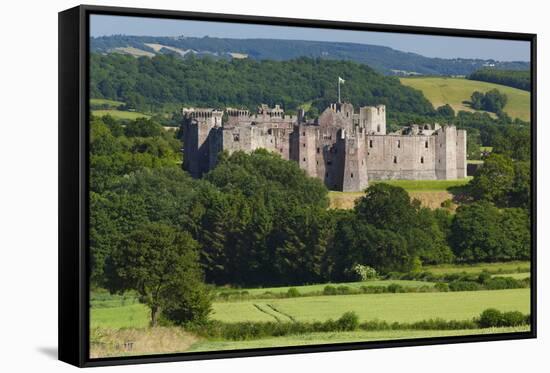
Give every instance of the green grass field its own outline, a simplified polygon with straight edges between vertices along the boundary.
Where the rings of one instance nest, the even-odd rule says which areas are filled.
[[[410,322],[433,318],[442,318],[448,320],[459,320],[470,319],[480,314],[483,310],[493,307],[503,311],[519,311],[525,313],[530,313],[530,289],[513,289],[507,290],[436,293],[403,293],[327,296],[275,299],[262,302],[254,300],[228,303],[218,302],[213,304],[213,311],[212,318],[225,322],[254,321],[276,321],[273,316],[265,312],[260,311],[255,305],[272,309],[269,313],[286,315],[290,315],[298,321],[323,321],[331,318],[336,319],[348,311],[355,311],[361,321],[378,319],[387,321]]]
[[[265,300],[267,301],[249,300],[234,302],[214,302],[211,318],[226,322],[252,321],[256,322],[281,320],[286,321],[290,320],[289,316],[298,321],[323,321],[331,318],[336,319],[349,310],[356,312],[361,321],[376,320],[411,322],[433,318],[441,318],[449,320],[459,320],[470,319],[480,314],[483,310],[493,307],[503,311],[519,311],[523,313],[530,313],[530,289],[512,289],[506,290],[437,293],[399,293],[354,295],[322,296]],[[106,308],[91,308],[91,327],[116,328],[142,328],[148,325],[148,309],[142,304],[133,304],[125,306]]]
[[[93,98],[91,99],[90,100],[90,105],[106,105],[112,108],[115,108],[119,106],[124,104],[124,102],[106,99],[101,99]]]
[[[138,118],[150,118],[151,116],[149,115],[137,112],[123,111],[115,109],[110,109],[108,110],[92,110],[92,114],[99,117],[107,115],[111,115],[113,117],[117,119],[123,119],[134,120]]]
[[[410,78],[400,78],[401,83],[422,91],[425,96],[431,101],[435,108],[447,104],[451,105],[455,111],[463,110],[466,111],[474,111],[463,102],[469,101],[471,96],[474,91],[485,92],[495,88],[508,96],[508,102],[504,109],[505,112],[513,118],[519,118],[526,121],[530,121],[530,93],[519,89],[491,83],[476,81],[460,78],[432,77],[412,77]]]
[[[450,336],[473,335],[518,332],[527,332],[531,328],[527,327],[503,328],[476,329],[466,330],[439,330],[435,331],[419,330],[398,330],[376,331],[333,332],[327,333],[313,333],[302,335],[295,335],[280,337],[267,338],[258,340],[242,341],[213,341],[205,340],[195,343],[187,352],[260,348],[281,347],[288,346],[358,342],[404,339],[413,338],[440,337]]]
[[[454,273],[459,273],[463,272],[470,273],[480,273],[485,270],[494,273],[524,273],[530,271],[530,261],[512,261],[510,262],[482,263],[460,265],[454,264],[429,266],[429,265],[423,267],[423,270],[431,272],[435,274]]]

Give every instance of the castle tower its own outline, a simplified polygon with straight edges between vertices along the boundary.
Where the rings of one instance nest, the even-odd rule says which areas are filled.
[[[211,162],[210,158],[211,148],[209,141],[216,131],[211,130],[222,126],[222,118],[223,112],[213,109],[195,109],[183,108],[182,113],[184,118],[183,125],[184,158],[183,167],[195,178],[201,177],[204,173],[208,172],[211,166]]]
[[[385,105],[378,105],[376,106],[371,106],[361,107],[359,111],[359,127],[365,128],[368,134],[386,135],[386,109]]]
[[[456,160],[457,178],[467,178],[467,137],[466,130],[461,129],[457,130],[456,153]]]
[[[368,181],[365,146],[365,134],[362,129],[358,129],[356,133],[352,134],[348,134],[344,129],[341,133],[341,141],[343,141],[344,147],[343,155],[344,159],[343,164],[344,165],[342,174],[342,191],[363,191],[368,185]]]
[[[436,137],[435,142],[436,149],[435,150],[435,168],[436,178],[446,180],[457,179],[457,130],[455,126],[447,126],[439,128],[435,133]]]
[[[297,161],[301,169],[305,170],[308,176],[317,177],[316,155],[317,133],[318,132],[316,126],[300,125],[295,126],[295,136],[293,137],[295,144],[293,148],[294,155],[292,158]]]

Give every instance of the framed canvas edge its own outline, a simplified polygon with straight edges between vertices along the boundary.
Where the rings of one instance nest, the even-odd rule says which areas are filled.
[[[58,319],[59,360],[81,367],[87,367],[212,359],[262,356],[416,346],[529,339],[537,337],[537,324],[536,195],[536,121],[537,65],[536,34],[525,33],[381,24],[212,13],[89,5],[81,5],[59,13],[59,103],[59,175],[59,196],[58,295],[59,314]],[[423,338],[267,348],[132,356],[93,359],[89,357],[89,252],[88,248],[89,202],[89,148],[88,114],[89,110],[89,18],[92,14],[242,23],[371,31],[501,39],[529,41],[531,46],[531,192],[531,329],[527,332]],[[62,31],[69,24],[79,35],[68,35]],[[77,79],[76,83],[65,76],[68,68]],[[76,133],[74,126],[75,120],[78,124]],[[79,251],[73,252],[75,244]]]

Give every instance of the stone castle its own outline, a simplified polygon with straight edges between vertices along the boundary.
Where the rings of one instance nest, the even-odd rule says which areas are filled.
[[[221,110],[206,108],[183,108],[184,168],[194,177],[200,177],[215,166],[220,152],[251,151],[262,148],[278,153],[282,158],[295,161],[310,176],[320,178],[330,190],[343,191],[363,191],[368,185],[369,180],[403,179],[416,180],[454,179],[466,177],[466,131],[452,126],[411,125],[392,133],[386,133],[386,109],[384,105],[361,107],[357,113],[351,103],[335,103],[326,108],[318,118],[306,120],[302,109],[295,115],[285,115],[284,110],[278,105],[272,108],[262,104],[254,115],[247,110],[228,108]]]

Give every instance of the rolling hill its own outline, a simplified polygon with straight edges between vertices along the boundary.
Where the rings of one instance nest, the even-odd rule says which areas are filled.
[[[438,107],[447,104],[451,105],[455,111],[463,110],[468,111],[476,111],[468,106],[466,102],[470,100],[471,94],[475,91],[486,92],[492,89],[497,89],[508,96],[508,102],[503,110],[512,118],[518,118],[525,121],[530,121],[530,93],[526,91],[502,85],[491,83],[458,78],[434,77],[408,77],[406,78],[400,78],[401,83],[407,86],[420,90],[428,100],[432,103],[434,107]]]
[[[380,72],[389,75],[468,75],[483,67],[492,66],[496,69],[526,70],[530,67],[528,62],[504,62],[492,60],[456,58],[448,59],[427,57],[414,53],[404,52],[384,46],[354,43],[271,39],[237,39],[206,37],[167,37],[114,35],[91,38],[91,51],[97,53],[116,53],[129,54],[137,57],[164,54],[172,54],[182,58],[193,56],[206,56],[216,59],[243,59],[284,61],[304,57],[352,61],[368,65]]]

